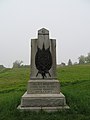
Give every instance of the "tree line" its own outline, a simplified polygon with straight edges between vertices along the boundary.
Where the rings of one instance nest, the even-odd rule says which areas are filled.
[[[77,64],[89,64],[90,62],[90,51],[87,55],[87,56],[82,55],[77,59],[79,60],[78,63],[76,62],[73,64],[71,59],[69,59],[67,64],[69,66]],[[17,61],[13,62],[13,67],[11,68],[17,68],[26,67],[30,67],[30,65],[23,65],[23,61],[21,60],[15,60]],[[63,61],[60,65],[61,66],[66,66],[66,65]],[[6,68],[2,65],[0,65],[0,68]]]
[[[77,64],[89,64],[90,62],[90,54],[89,52],[87,56],[82,55],[77,59],[79,60],[78,63],[76,62],[75,61],[74,65]],[[68,65],[70,65],[68,66],[73,65],[71,58],[70,60],[69,58],[68,62],[67,66]],[[64,66],[66,65],[66,64],[62,62],[61,65]]]
[[[79,60],[79,64],[81,64],[90,63],[90,54],[89,52],[87,56],[82,55],[78,58]]]

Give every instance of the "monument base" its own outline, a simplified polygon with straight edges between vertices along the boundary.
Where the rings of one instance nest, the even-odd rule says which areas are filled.
[[[25,94],[22,96],[21,101],[21,105],[17,107],[19,108],[17,109],[24,110],[37,111],[41,110],[48,111],[56,111],[64,109],[69,109],[68,105],[67,107],[65,96],[60,92],[60,84],[58,80],[32,80],[28,81],[27,93],[26,91]]]
[[[18,109],[24,110],[37,111],[41,110],[48,111],[56,111],[64,109],[69,109],[69,108],[66,104],[65,96],[61,93],[59,94],[27,94],[27,91],[22,97],[21,101],[21,105],[17,107],[19,108]]]
[[[44,110],[42,111],[51,112],[60,111],[64,109],[69,109],[69,106],[65,105],[67,106],[63,106],[53,107],[24,107],[18,106],[18,110],[19,109],[22,111],[33,111],[38,112]]]

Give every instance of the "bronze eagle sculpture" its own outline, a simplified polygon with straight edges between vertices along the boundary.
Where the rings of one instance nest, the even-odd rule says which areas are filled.
[[[49,48],[45,49],[44,43],[42,49],[40,49],[37,45],[37,51],[35,57],[35,63],[37,70],[38,68],[38,73],[36,75],[37,78],[38,74],[41,74],[43,79],[48,76],[45,75],[47,74],[51,77],[50,73],[49,72],[50,68],[51,70],[52,64],[52,56],[50,50],[50,45]]]

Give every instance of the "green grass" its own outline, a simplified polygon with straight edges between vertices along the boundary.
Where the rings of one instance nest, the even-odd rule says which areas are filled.
[[[0,69],[0,120],[90,120],[90,65],[74,65],[76,66],[72,66],[68,67],[69,66],[58,68],[57,71],[57,76],[60,81],[61,85],[61,88],[62,94],[63,92],[66,97],[67,103],[70,107],[70,109],[69,110],[65,110],[52,113],[48,113],[43,111],[38,112],[40,113],[32,112],[19,112],[21,111],[17,110],[17,107],[20,103],[21,97],[24,93],[26,90],[27,82],[30,78],[30,72],[29,68],[10,69]]]
[[[2,92],[14,90],[25,89],[25,88],[27,84],[27,82],[30,78],[29,79],[30,74],[30,70],[25,68],[20,68],[18,69],[3,69],[0,73],[0,92]]]
[[[88,64],[84,65],[77,65],[71,66],[61,67],[61,70],[59,67],[57,71],[57,76],[60,81],[61,79],[61,82],[73,82],[77,81],[90,80],[90,65],[86,65]]]

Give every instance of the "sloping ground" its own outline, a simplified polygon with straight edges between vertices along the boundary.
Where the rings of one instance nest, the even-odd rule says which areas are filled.
[[[61,111],[53,113],[48,113],[41,111],[39,113],[31,112],[21,112],[16,109],[19,104],[20,104],[20,100],[22,95],[26,90],[27,82],[29,79],[30,74],[29,73],[29,68],[10,69],[8,69],[0,70],[0,120],[61,120],[90,120],[90,66],[88,65],[83,65],[85,66],[80,66],[62,67],[57,69],[57,76],[61,83],[61,89],[64,94],[65,94],[67,101],[68,105],[70,106],[70,110]]]
[[[62,82],[74,82],[86,80],[90,80],[90,64],[86,65],[88,64],[84,65],[77,65],[62,67],[57,69],[57,75],[58,79]]]
[[[30,78],[29,75],[30,77],[30,72],[29,68],[17,68],[13,69],[4,69],[0,71],[0,94],[2,92],[6,92],[10,90],[11,91],[12,90],[25,89],[25,88],[27,84],[27,82]]]

